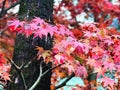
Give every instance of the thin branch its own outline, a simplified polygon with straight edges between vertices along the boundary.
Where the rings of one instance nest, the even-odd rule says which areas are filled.
[[[41,77],[48,73],[49,71],[61,66],[61,65],[66,64],[64,63],[62,64],[58,64],[58,65],[51,68],[47,70],[43,73]]]
[[[9,7],[7,9],[3,9],[5,10],[0,12],[2,13],[0,16],[1,19],[3,15],[4,16],[7,12],[9,10],[19,4],[20,4],[20,0],[19,1],[13,4]]]
[[[66,63],[61,63],[63,64],[58,64],[58,65],[53,67],[52,69],[51,67],[52,70],[63,65],[64,64]]]
[[[21,74],[19,74],[22,80],[23,86],[24,86],[24,90],[27,90],[27,87],[24,76],[22,72],[19,73]]]
[[[65,86],[68,81],[76,75],[73,73],[69,76],[68,77],[63,83],[62,83],[55,87],[55,90],[64,86]]]
[[[54,67],[47,70],[43,73],[42,72],[42,63],[41,61],[40,68],[40,73],[38,78],[34,84],[33,83],[32,87],[29,87],[31,88],[27,90],[32,90],[37,86],[40,81],[41,78],[49,72],[49,71],[54,69],[64,64],[60,64]]]
[[[8,57],[7,58],[8,60],[13,66],[16,70],[17,71],[19,72],[20,71],[20,67],[14,63],[15,62]]]
[[[19,1],[11,5],[9,8],[5,9],[6,12],[17,5],[20,4],[20,0]]]
[[[24,76],[22,72],[21,67],[20,67],[14,63],[14,61],[7,57],[7,58],[9,61],[11,63],[18,73],[19,77],[20,76],[24,89],[25,90],[27,90],[27,86],[25,81]]]
[[[4,0],[3,3],[2,9],[0,14],[0,18],[5,15],[3,15],[4,13],[4,7],[5,9],[6,0]]]
[[[38,84],[40,82],[42,74],[42,63],[44,62],[41,62],[40,65],[40,71],[39,76],[37,80],[35,82],[28,90],[34,90],[34,89]]]

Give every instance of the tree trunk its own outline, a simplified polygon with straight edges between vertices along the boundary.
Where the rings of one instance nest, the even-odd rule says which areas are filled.
[[[27,88],[23,85],[23,83],[19,74],[19,70],[18,73],[12,65],[12,68],[11,72],[12,78],[12,82],[9,82],[8,85],[7,90],[27,90],[31,87],[38,77],[39,75],[39,66],[41,61],[45,61],[41,58],[41,60],[36,60],[37,51],[35,49],[36,46],[40,46],[44,48],[46,50],[51,50],[52,48],[52,43],[53,39],[48,33],[48,36],[46,37],[41,38],[41,39],[37,37],[38,38],[33,39],[32,36],[28,38],[27,38],[22,35],[17,35],[17,37],[15,43],[14,53],[13,57],[13,61],[19,66],[23,65],[23,64],[28,66],[24,68],[23,67],[22,71],[24,78],[25,79]],[[52,23],[53,4],[53,0],[21,0],[20,5],[20,7],[19,14],[17,15],[22,16],[18,19],[22,19],[20,20],[27,18],[27,19],[31,19],[36,16],[48,21],[48,22]],[[50,82],[52,71],[50,70],[47,74],[43,76],[36,88],[33,90],[50,90],[50,86],[51,82]],[[52,67],[52,63],[50,61],[47,65],[44,63],[43,62],[42,67],[46,67],[42,69],[43,71],[43,72],[47,70]]]

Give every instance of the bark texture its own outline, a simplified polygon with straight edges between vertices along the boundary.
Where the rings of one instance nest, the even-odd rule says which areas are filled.
[[[35,49],[36,46],[40,46],[44,48],[46,50],[51,50],[53,45],[52,46],[53,39],[48,33],[48,36],[46,37],[41,38],[41,39],[37,37],[38,38],[33,39],[32,36],[28,38],[27,38],[22,35],[17,35],[17,39],[16,37],[14,52],[13,59],[13,61],[19,66],[23,65],[28,66],[22,69],[23,75],[25,79],[26,83],[27,89],[26,89],[25,88],[21,79],[17,71],[16,71],[13,66],[11,72],[12,76],[12,82],[8,83],[8,85],[7,90],[24,90],[28,90],[28,88],[32,86],[32,85],[36,80],[38,78],[39,72],[39,66],[41,61],[45,61],[41,58],[41,60],[36,60],[37,51]],[[23,18],[31,19],[36,16],[48,21],[48,22],[52,23],[53,4],[53,0],[21,0],[20,5],[19,15],[22,16],[18,19],[25,19]],[[42,78],[40,82],[34,90],[50,90],[50,81],[52,72],[51,70],[43,77]],[[51,68],[52,67],[52,63],[50,62],[47,64],[43,63],[42,68],[43,72]]]

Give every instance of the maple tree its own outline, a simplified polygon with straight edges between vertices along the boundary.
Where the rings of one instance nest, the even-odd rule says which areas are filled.
[[[86,88],[90,86],[98,86],[98,83],[111,90],[119,86],[119,75],[120,69],[119,71],[120,65],[119,67],[120,61],[120,34],[117,30],[116,28],[110,28],[111,23],[112,23],[114,18],[118,18],[119,21],[120,19],[120,10],[119,5],[114,5],[108,0],[98,0],[96,3],[96,0],[78,0],[78,4],[74,5],[72,0],[62,0],[59,5],[55,7],[54,16],[54,21],[55,25],[53,25],[49,24],[42,19],[38,17],[36,17],[31,20],[27,21],[25,20],[21,21],[17,19],[11,20],[9,21],[11,22],[8,26],[10,31],[12,32],[16,32],[17,34],[21,34],[27,38],[31,37],[31,35],[33,35],[33,39],[40,38],[48,37],[49,34],[53,39],[53,46],[52,50],[46,50],[42,47],[37,46],[35,49],[38,51],[37,56],[37,60],[38,60],[42,57],[44,60],[46,64],[50,62],[52,62],[53,67],[60,66],[55,69],[53,69],[53,73],[51,79],[51,83],[53,84],[52,89],[57,88],[54,84],[58,83],[57,79],[60,75],[62,79],[63,78],[71,75],[74,76],[73,73],[74,71],[75,76],[81,77],[83,79],[86,86],[83,88]],[[85,18],[87,18],[92,14],[94,18],[94,22],[92,23],[84,23],[77,21],[76,16],[83,12],[87,13]],[[66,19],[66,15],[64,13],[61,9],[62,7],[66,8],[70,13],[71,19]],[[108,73],[113,75],[116,77],[112,78],[111,78],[106,75]],[[4,73],[8,76],[6,77],[2,77],[6,80],[10,78],[8,78],[9,74]],[[102,83],[95,80],[100,79],[101,79]],[[45,74],[40,72],[40,77]],[[117,78],[118,82],[114,82]],[[92,77],[96,79],[91,80]],[[1,63],[5,64],[5,61]],[[57,87],[62,87],[63,85],[59,86]],[[62,12],[59,14],[60,10]],[[76,85],[79,89],[80,87]],[[2,53],[1,56],[3,58]]]

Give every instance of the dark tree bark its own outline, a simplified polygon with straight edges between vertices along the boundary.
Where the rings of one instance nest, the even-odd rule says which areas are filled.
[[[23,73],[24,79],[25,79],[27,88],[25,86],[23,80],[21,80],[21,76],[19,75],[19,71],[17,72],[13,66],[11,72],[12,78],[12,82],[9,82],[7,88],[7,90],[27,90],[31,87],[38,77],[40,72],[39,67],[41,61],[44,61],[42,57],[40,60],[36,60],[37,51],[35,49],[36,46],[40,46],[44,48],[46,50],[51,50],[52,48],[52,43],[53,39],[48,33],[48,36],[46,37],[41,38],[41,39],[37,37],[38,38],[33,39],[32,36],[28,38],[27,38],[22,35],[17,35],[17,37],[15,43],[14,53],[13,57],[13,61],[19,66],[23,65],[28,67],[24,67],[21,71]],[[20,3],[20,10],[18,15],[22,17],[18,18],[21,19],[21,20],[25,18],[27,19],[31,19],[36,16],[41,18],[51,23],[52,23],[53,4],[53,0],[21,0]],[[52,72],[50,69],[49,72],[45,75],[44,75],[40,81],[40,82],[34,90],[50,90],[50,86],[51,82],[50,81]],[[52,67],[52,63],[50,62],[47,64],[43,63],[42,65],[43,69],[42,67],[43,72],[51,68]]]

